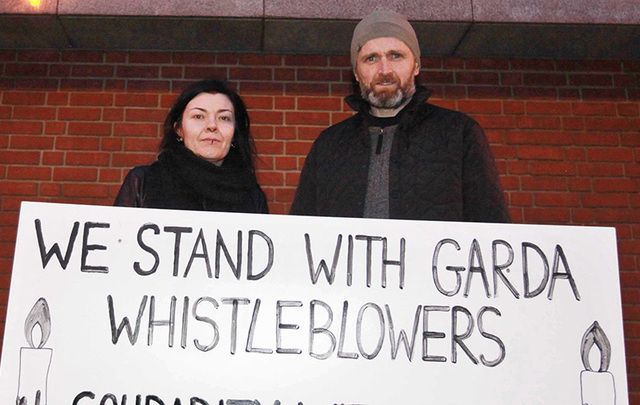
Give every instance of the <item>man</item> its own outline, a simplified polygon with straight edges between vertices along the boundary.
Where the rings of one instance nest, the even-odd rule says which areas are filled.
[[[346,101],[358,114],[323,131],[313,145],[305,163],[291,210],[292,214],[305,215],[493,222],[508,222],[509,218],[494,162],[485,136],[479,125],[466,115],[426,103],[430,91],[414,84],[420,68],[420,50],[415,32],[404,16],[391,11],[374,11],[355,27],[351,45],[351,63],[362,94],[347,97]]]

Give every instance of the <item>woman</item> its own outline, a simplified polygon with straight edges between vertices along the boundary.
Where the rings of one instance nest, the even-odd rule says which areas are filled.
[[[182,92],[167,115],[164,125],[164,135],[160,145],[160,151],[157,161],[148,166],[139,166],[132,169],[125,178],[114,204],[118,206],[257,213],[268,213],[265,197],[257,182],[254,169],[255,147],[250,132],[250,123],[246,108],[241,98],[221,81],[213,80],[202,80],[191,85]]]

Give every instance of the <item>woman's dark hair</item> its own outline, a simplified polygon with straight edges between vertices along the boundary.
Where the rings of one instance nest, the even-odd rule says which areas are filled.
[[[256,156],[255,144],[250,132],[250,119],[245,104],[239,95],[234,91],[229,88],[227,84],[223,81],[212,79],[205,79],[193,83],[184,89],[174,103],[166,117],[164,124],[164,134],[159,147],[160,153],[166,150],[181,147],[178,135],[175,128],[181,125],[182,117],[187,105],[190,101],[201,93],[222,94],[227,96],[234,107],[235,129],[232,142],[235,146],[231,148],[230,153],[238,153],[245,166],[249,169],[251,173],[255,173],[255,168],[254,164]]]

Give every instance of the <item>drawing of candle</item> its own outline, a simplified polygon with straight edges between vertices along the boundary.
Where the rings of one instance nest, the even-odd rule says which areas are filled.
[[[587,330],[582,338],[581,351],[582,361],[585,368],[580,374],[581,394],[581,403],[584,405],[610,405],[616,403],[616,397],[614,376],[608,370],[611,357],[611,348],[609,340],[596,320]],[[600,355],[600,365],[597,371],[594,371],[590,364],[589,356],[594,345],[599,349]]]
[[[47,405],[47,384],[49,371],[52,355],[52,349],[43,347],[49,337],[51,330],[51,320],[49,307],[45,298],[39,298],[29,313],[25,321],[24,330],[25,336],[29,347],[24,347],[20,348],[19,376],[18,385],[18,392],[16,402],[17,405]],[[34,334],[37,325],[40,330],[40,340],[36,346],[33,342]]]

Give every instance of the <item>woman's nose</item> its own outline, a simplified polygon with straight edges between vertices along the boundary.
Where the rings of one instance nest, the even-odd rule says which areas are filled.
[[[214,117],[208,117],[206,120],[206,128],[207,130],[212,132],[216,130],[217,126],[216,118]]]

